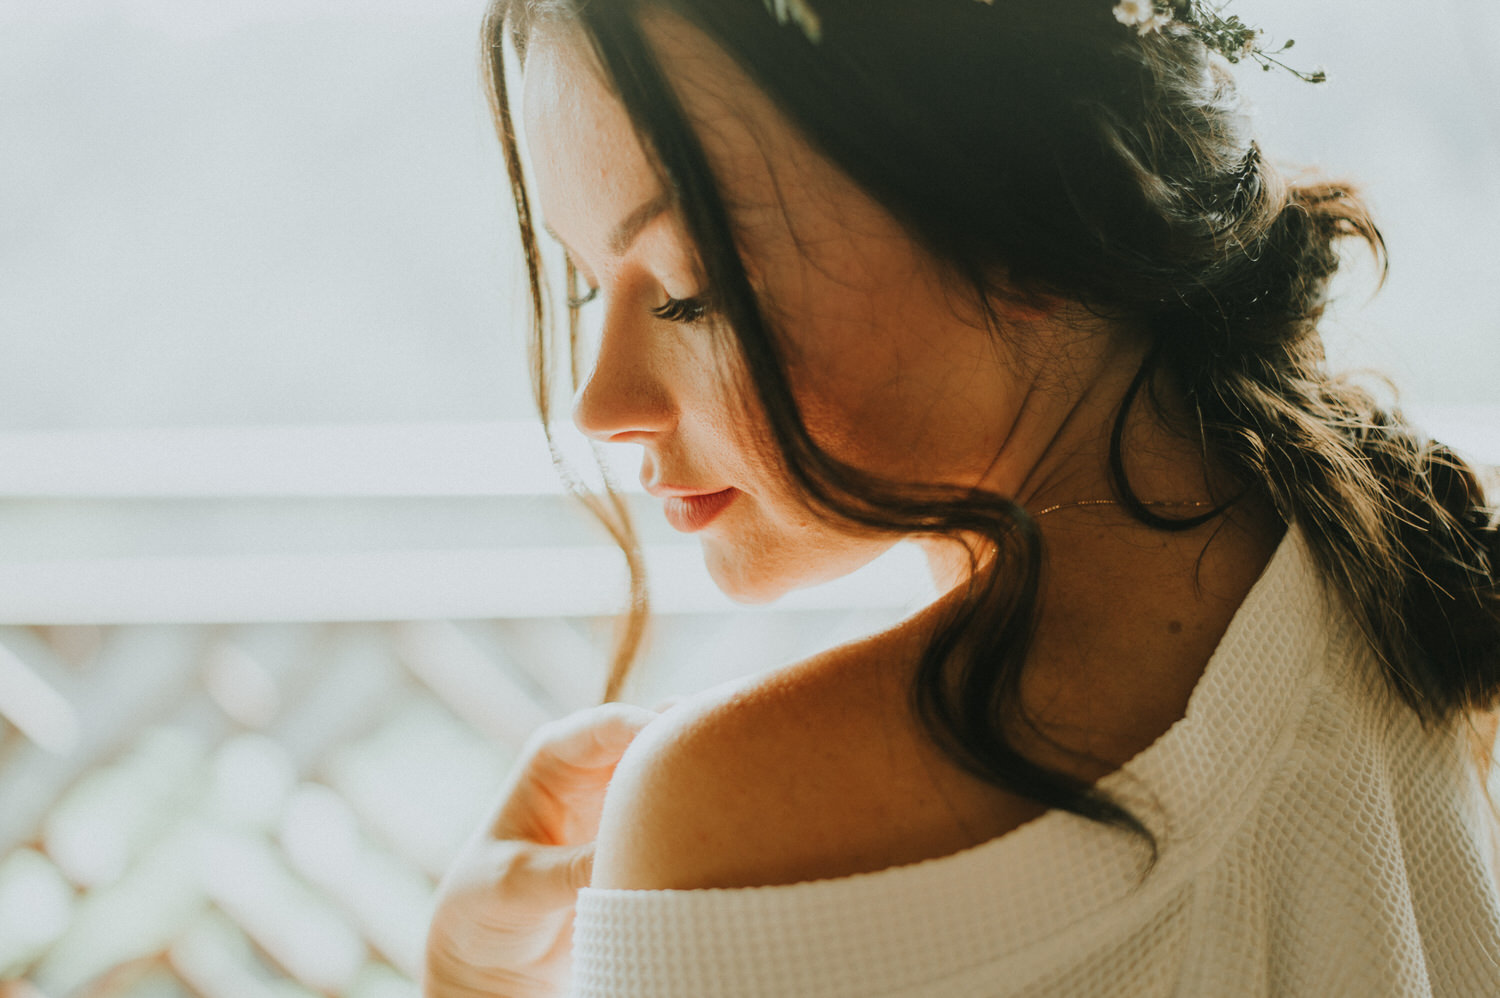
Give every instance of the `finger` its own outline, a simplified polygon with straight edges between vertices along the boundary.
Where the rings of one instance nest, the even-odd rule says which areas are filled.
[[[539,730],[539,751],[567,765],[585,769],[607,767],[616,763],[640,731],[659,716],[656,712],[635,705],[620,703],[608,703],[571,714]]]
[[[529,910],[554,911],[569,907],[576,902],[578,891],[589,884],[592,874],[594,851],[594,843],[571,846],[549,846],[509,843],[512,847],[501,852],[493,877],[493,891],[509,903],[522,905]]]
[[[661,715],[634,705],[611,703],[577,712],[541,726],[528,743],[489,822],[488,835],[495,840],[528,840],[541,844],[574,844],[595,834],[587,815],[595,822],[605,786],[624,753],[640,731]]]
[[[681,703],[684,698],[680,696],[673,696],[667,698],[656,705],[653,710],[659,714],[664,713]]]
[[[578,891],[591,884],[596,848],[594,841],[572,848],[572,857],[567,862],[563,877],[565,885],[575,902]]]

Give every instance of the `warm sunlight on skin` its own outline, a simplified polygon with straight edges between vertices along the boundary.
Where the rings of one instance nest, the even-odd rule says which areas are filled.
[[[813,439],[837,458],[893,479],[985,488],[1032,508],[1109,497],[1110,428],[1147,345],[1144,333],[1065,301],[1019,307],[999,301],[1000,333],[985,330],[973,305],[879,204],[808,146],[764,94],[692,26],[660,12],[645,27],[701,138],[724,195],[750,279],[784,345],[792,388]],[[913,538],[924,545],[941,597],[892,629],[780,669],[692,696],[634,743],[605,802],[591,886],[626,888],[726,886],[797,882],[945,855],[1019,827],[1042,807],[981,780],[940,753],[907,707],[921,652],[948,606],[962,601],[967,560],[956,543]],[[663,513],[675,527],[700,532],[708,572],[729,597],[761,603],[858,569],[900,538],[862,536],[808,510],[789,478],[739,364],[732,332],[714,321],[682,321],[681,301],[712,297],[677,213],[639,214],[664,188],[585,47],[560,28],[542,27],[529,41],[522,106],[540,213],[598,295],[600,343],[574,406],[574,422],[594,440],[641,444],[647,489],[731,494],[699,522],[685,516],[681,497],[665,497]],[[1247,506],[1243,524],[1226,515],[1212,533],[1160,531],[1106,506],[1037,520],[1046,545],[1026,674],[1016,696],[1030,722],[1007,734],[1030,759],[1091,781],[1132,757],[1176,721],[1219,638],[1281,536],[1281,524]],[[1145,403],[1132,407],[1124,438],[1132,486],[1147,501],[1198,501],[1209,495],[1201,453]],[[1180,418],[1182,405],[1165,378],[1153,387],[1165,410]],[[799,797],[788,797],[788,773],[798,772]]]
[[[790,338],[793,387],[814,438],[834,455],[869,470],[913,480],[985,486],[1030,505],[1110,494],[1103,459],[1108,423],[1140,348],[1103,321],[1060,306],[1046,313],[1012,308],[1004,313],[1008,333],[1023,349],[1000,346],[940,283],[937,269],[886,212],[812,150],[730,60],[683,22],[658,15],[649,30],[679,84],[727,195],[751,278]],[[643,445],[642,483],[706,493],[734,488],[735,500],[701,532],[707,567],[720,588],[737,601],[755,603],[853,572],[899,539],[859,537],[814,517],[791,490],[757,409],[750,426],[741,415],[741,392],[726,389],[724,358],[732,340],[712,322],[676,323],[651,314],[669,301],[702,295],[693,249],[674,211],[658,214],[624,247],[610,244],[619,224],[663,192],[622,107],[605,87],[585,50],[556,28],[533,37],[524,79],[523,120],[542,214],[606,309],[595,365],[575,400],[574,421],[590,438]],[[954,544],[927,545],[939,586],[955,581]],[[1182,477],[1161,487],[1169,494],[1198,495],[1202,486]]]

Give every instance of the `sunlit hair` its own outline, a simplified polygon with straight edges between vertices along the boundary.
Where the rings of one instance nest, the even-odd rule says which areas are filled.
[[[966,0],[818,0],[823,35],[817,46],[768,17],[762,0],[494,0],[484,30],[487,77],[519,218],[532,295],[533,369],[543,421],[550,419],[549,306],[509,104],[503,52],[507,38],[523,62],[531,29],[542,19],[577,27],[679,203],[719,307],[793,480],[817,510],[855,527],[907,535],[979,536],[989,555],[922,654],[911,707],[939,747],[977,777],[1037,802],[1133,830],[1157,844],[1142,820],[1090,783],[1037,764],[1017,749],[1010,735],[1023,722],[1019,692],[1035,615],[1043,545],[1030,515],[1004,495],[879,479],[829,457],[810,438],[787,382],[780,332],[749,283],[729,213],[702,146],[642,28],[642,16],[659,9],[681,16],[732,57],[827,158],[899,220],[912,239],[959,278],[999,337],[999,302],[1059,297],[1149,330],[1152,344],[1115,419],[1110,458],[1115,496],[1138,521],[1162,530],[1188,530],[1210,523],[1247,496],[1262,499],[1303,530],[1324,578],[1362,626],[1394,691],[1429,724],[1495,709],[1500,692],[1500,525],[1471,469],[1447,448],[1424,438],[1361,389],[1326,373],[1318,325],[1344,237],[1368,244],[1384,270],[1384,240],[1349,184],[1283,178],[1252,140],[1230,70],[1184,28],[1124,33],[1102,0],[1009,0],[1003,10]],[[1181,520],[1154,513],[1131,488],[1123,432],[1129,414],[1167,383],[1187,401],[1191,421],[1175,429],[1217,458],[1214,510]],[[606,692],[617,696],[646,618],[639,549],[618,496],[591,500],[631,560],[634,599]]]

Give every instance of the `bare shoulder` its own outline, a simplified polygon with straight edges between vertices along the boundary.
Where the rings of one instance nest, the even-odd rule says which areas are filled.
[[[910,627],[840,647],[756,680],[713,689],[674,706],[640,733],[617,768],[604,803],[592,884],[595,888],[686,889],[794,883],[880,869],[957,851],[1036,814],[1027,806],[1007,812],[992,787],[979,788],[947,762],[915,727],[906,705],[908,667],[914,646]],[[975,792],[983,799],[976,819]]]
[[[774,697],[755,684],[715,689],[677,704],[646,727],[629,747],[614,773],[603,806],[591,886],[603,888],[656,889],[725,886],[745,864],[745,849],[762,831],[753,820],[770,783],[769,773],[782,769],[788,762],[789,746],[772,731],[785,723],[768,702]]]

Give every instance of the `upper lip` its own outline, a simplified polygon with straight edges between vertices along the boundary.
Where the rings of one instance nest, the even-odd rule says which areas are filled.
[[[715,494],[730,490],[726,488],[706,490],[702,489],[694,489],[668,485],[643,483],[643,486],[648,493],[657,498],[698,496]]]

